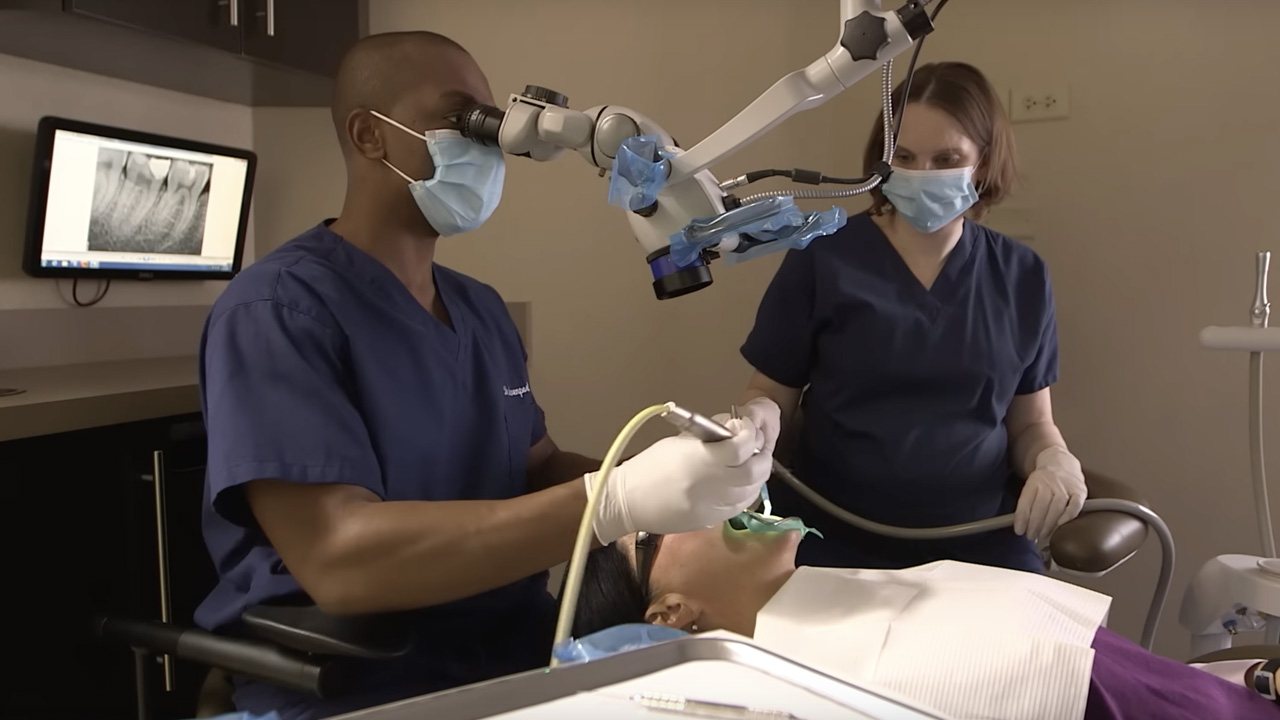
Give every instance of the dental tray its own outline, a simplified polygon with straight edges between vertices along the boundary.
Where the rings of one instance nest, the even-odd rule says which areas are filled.
[[[843,682],[745,642],[721,639],[690,638],[672,641],[586,663],[534,671],[347,714],[333,720],[468,720],[491,717],[495,720],[575,720],[579,718],[609,718],[613,720],[652,720],[664,717],[700,717],[690,712],[655,711],[630,700],[632,695],[644,693],[790,713],[795,720],[940,720],[943,716],[916,709],[903,702]]]

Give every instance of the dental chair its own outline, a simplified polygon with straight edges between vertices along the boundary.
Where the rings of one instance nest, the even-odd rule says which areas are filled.
[[[142,621],[112,617],[96,618],[94,632],[105,641],[125,643],[134,651],[138,720],[151,720],[149,702],[151,675],[147,668],[154,657],[168,656],[211,668],[198,697],[196,717],[211,717],[232,711],[230,675],[255,679],[322,698],[338,696],[348,687],[344,667],[349,660],[390,660],[408,653],[413,637],[396,615],[334,617],[312,605],[265,605],[252,607],[244,613],[234,635],[210,633],[204,630],[154,621]]]
[[[1092,576],[1102,575],[1116,568],[1134,555],[1147,538],[1148,526],[1132,516],[1116,512],[1098,512],[1081,515],[1060,527],[1051,538],[1048,553],[1053,566],[1066,572]],[[1101,498],[1127,500],[1144,506],[1148,503],[1133,488],[1120,481],[1086,468],[1084,472],[1090,498]]]

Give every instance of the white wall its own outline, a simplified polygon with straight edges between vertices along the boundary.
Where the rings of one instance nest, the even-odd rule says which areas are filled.
[[[345,183],[345,168],[332,126],[328,108],[287,108],[264,107],[253,110],[255,149],[259,156],[258,185],[255,195],[255,223],[258,257],[262,256],[326,218],[336,217],[341,210]]]
[[[28,278],[20,271],[36,124],[42,115],[56,115],[239,147],[253,146],[253,109],[183,94],[0,54],[0,125],[0,310],[59,308],[69,306],[70,281]],[[116,281],[101,305],[107,307],[211,304],[227,283],[223,282],[158,282]],[[252,222],[245,254],[248,262],[254,258]],[[80,289],[83,297],[92,293],[92,287]]]

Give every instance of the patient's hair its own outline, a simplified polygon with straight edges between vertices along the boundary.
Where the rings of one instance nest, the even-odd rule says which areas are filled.
[[[622,624],[644,622],[649,603],[649,599],[629,558],[615,542],[590,552],[586,564],[572,632],[574,638],[581,638],[598,631]]]
[[[979,165],[979,199],[973,208],[974,219],[981,220],[990,208],[1005,198],[1012,189],[1017,177],[1017,167],[1014,134],[998,94],[983,73],[974,66],[959,61],[926,64],[916,69],[905,104],[903,100],[903,83],[893,92],[893,107],[899,115],[908,104],[920,102],[929,105],[950,115],[978,147],[981,154]],[[863,161],[864,174],[870,174],[881,161],[885,142],[882,112],[878,117],[866,146]],[[880,190],[872,190],[872,213],[879,215],[892,207]]]

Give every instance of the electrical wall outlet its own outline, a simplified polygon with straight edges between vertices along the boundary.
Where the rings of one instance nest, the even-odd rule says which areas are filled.
[[[1070,112],[1069,88],[1065,85],[1059,86],[1031,86],[1015,87],[1010,94],[1009,113],[1012,122],[1023,122],[1060,119],[1069,118]]]

